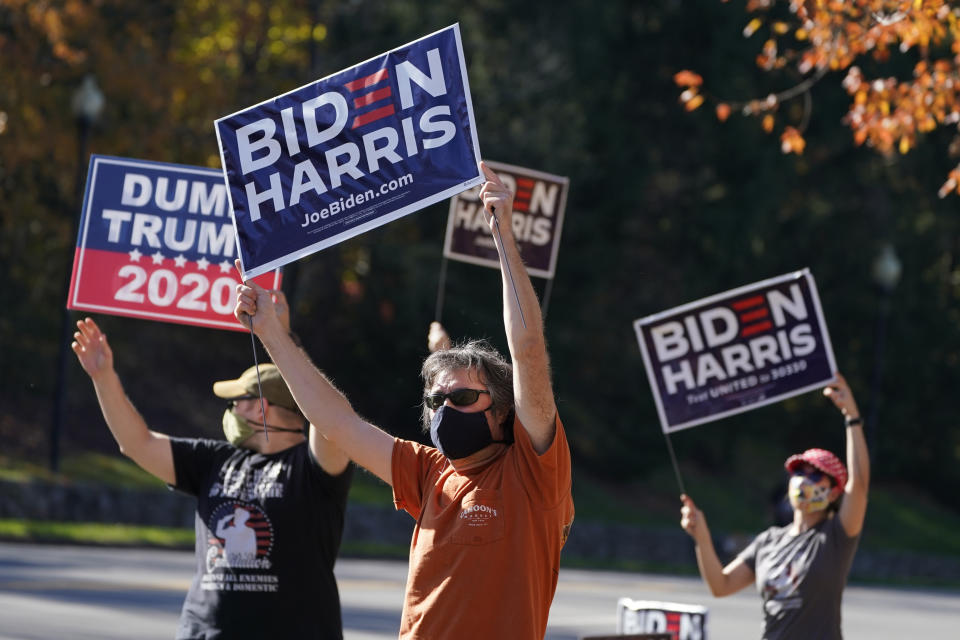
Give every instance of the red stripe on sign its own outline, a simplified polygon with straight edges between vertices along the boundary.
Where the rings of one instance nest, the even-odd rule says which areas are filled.
[[[240,276],[226,258],[211,256],[204,270],[195,262],[187,260],[183,267],[176,267],[174,252],[164,249],[141,253],[132,258],[131,253],[91,249],[78,249],[75,258],[78,265],[74,288],[68,301],[71,309],[199,326],[205,326],[238,331],[249,331],[233,318],[234,290]],[[265,287],[277,288],[275,274],[267,273],[253,279]],[[162,264],[153,264],[152,257],[155,252],[161,254]],[[220,270],[221,262],[227,270]]]
[[[769,310],[765,307],[760,309],[741,314],[740,317],[741,322],[746,323],[762,318],[769,316]]]
[[[667,631],[673,634],[679,633],[680,623],[680,613],[667,613],[666,617],[667,619]]]
[[[391,104],[371,111],[356,117],[351,126],[351,130],[369,123],[389,116],[395,113],[395,106]]]
[[[531,197],[532,193],[530,190],[526,190],[518,189],[516,196],[516,198],[520,199],[529,200]]]
[[[769,330],[773,326],[771,322],[767,321],[744,327],[741,333],[741,337],[747,337],[754,334],[764,331]]]
[[[518,187],[526,189],[532,189],[534,185],[534,180],[527,178],[523,178],[517,177],[516,180]]]
[[[757,306],[763,304],[763,296],[758,295],[753,297],[740,300],[735,302],[731,305],[734,309],[739,311],[743,309],[752,307]]]
[[[365,77],[355,80],[344,85],[349,91],[354,92],[358,90],[375,84],[388,77],[388,68],[384,68],[379,71]]]
[[[363,96],[354,99],[354,108],[360,108],[377,102],[393,95],[390,86],[376,90]]]
[[[520,201],[514,203],[513,210],[520,212],[527,212],[529,209],[529,203]]]

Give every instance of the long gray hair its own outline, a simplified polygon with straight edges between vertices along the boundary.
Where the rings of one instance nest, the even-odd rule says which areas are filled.
[[[436,351],[425,359],[421,372],[424,383],[424,394],[429,393],[436,379],[442,372],[461,370],[473,370],[477,372],[481,382],[487,386],[491,396],[491,409],[495,415],[505,416],[514,409],[513,378],[512,365],[485,340],[475,340],[456,345],[448,349]],[[423,431],[428,432],[430,427],[430,409],[424,404],[422,408]]]

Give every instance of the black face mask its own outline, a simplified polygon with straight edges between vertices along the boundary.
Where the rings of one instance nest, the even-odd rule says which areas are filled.
[[[493,440],[485,415],[485,411],[469,413],[463,412],[445,405],[437,410],[431,422],[430,433],[433,444],[447,459],[458,459],[467,457],[494,443],[503,443],[508,442],[501,440],[497,441]]]

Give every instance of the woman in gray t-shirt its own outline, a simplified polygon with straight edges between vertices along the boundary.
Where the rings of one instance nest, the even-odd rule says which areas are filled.
[[[842,638],[840,608],[842,595],[865,517],[869,480],[869,458],[860,415],[854,398],[845,379],[838,373],[836,382],[824,389],[824,395],[831,399],[844,416],[846,428],[847,467],[833,454],[822,449],[810,449],[787,459],[785,467],[791,475],[788,494],[793,511],[793,522],[783,527],[772,527],[762,533],[728,565],[722,566],[715,550],[705,516],[688,496],[682,495],[681,525],[694,540],[700,573],[715,597],[727,596],[755,582],[763,603],[764,620],[762,637],[766,640],[838,640]]]

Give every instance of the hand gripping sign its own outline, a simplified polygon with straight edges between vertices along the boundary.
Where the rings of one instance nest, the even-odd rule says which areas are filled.
[[[493,169],[514,194],[513,230],[521,255],[530,275],[549,279],[554,276],[569,182],[568,178],[487,160],[486,165]],[[451,197],[444,249],[444,256],[461,261],[500,269],[498,254],[482,209],[478,187]]]
[[[836,365],[813,277],[806,268],[797,272],[770,279],[719,294],[637,320],[634,324],[664,434],[749,410],[821,387],[835,377]]]
[[[247,330],[234,318],[235,286],[240,280],[233,263],[236,251],[234,229],[227,214],[225,185],[220,171],[198,167],[93,155],[90,164],[67,305],[71,309],[240,331]],[[266,288],[280,288],[280,271],[261,276],[257,282]]]
[[[483,182],[477,165],[480,157],[458,25],[454,25],[355,66],[216,121],[216,128],[245,278],[256,275],[385,224]]]

